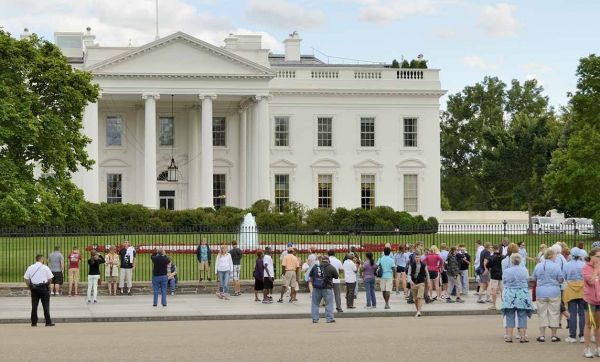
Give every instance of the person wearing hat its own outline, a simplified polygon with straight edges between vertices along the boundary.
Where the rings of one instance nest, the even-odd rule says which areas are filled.
[[[573,248],[571,251],[571,260],[566,264],[564,269],[565,279],[565,288],[563,294],[563,301],[567,306],[570,317],[568,320],[569,337],[564,340],[569,343],[577,343],[577,325],[579,325],[579,338],[582,343],[584,339],[585,311],[586,305],[583,299],[584,295],[583,268],[585,265],[584,258],[588,255],[580,248]]]
[[[408,281],[411,285],[411,292],[415,305],[417,313],[416,312],[416,317],[421,317],[421,309],[423,304],[425,287],[425,283],[429,283],[429,273],[427,269],[427,266],[421,258],[421,252],[416,248],[408,267],[407,274]]]

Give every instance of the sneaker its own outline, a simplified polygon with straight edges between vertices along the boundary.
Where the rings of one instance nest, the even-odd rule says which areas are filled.
[[[415,316],[416,317],[421,317],[421,312],[417,312]]]
[[[584,357],[587,358],[593,358],[594,356],[593,352],[592,352],[591,348],[585,348],[584,351]]]
[[[340,313],[344,312],[343,311],[343,309],[339,308],[337,308],[336,311]]]
[[[456,302],[459,303],[464,303],[464,300],[460,299],[462,298],[457,298]]]
[[[87,304],[90,304],[91,302],[91,300],[87,300]]]
[[[98,303],[97,300],[93,300],[93,303],[96,304]]]
[[[581,343],[584,343],[584,338],[582,335],[579,339],[580,344]]]
[[[325,323],[334,323],[337,321],[335,320],[329,320]]]
[[[283,303],[283,299],[280,299],[276,302],[280,303]]]
[[[450,303],[454,303],[456,302],[449,298],[445,300],[447,301],[445,302]]]
[[[567,337],[566,339],[565,337],[565,342],[568,343],[576,343],[577,341],[576,339],[571,337]]]
[[[386,304],[384,308],[385,309],[390,309],[390,308],[389,304]]]
[[[171,292],[171,296],[174,296],[175,294],[175,292]]]
[[[481,300],[477,300],[477,303],[481,304],[485,304],[485,301]]]
[[[313,318],[312,323],[317,324],[318,322],[319,321],[314,319]]]
[[[596,356],[599,356],[600,358],[600,348],[597,348],[596,351]]]

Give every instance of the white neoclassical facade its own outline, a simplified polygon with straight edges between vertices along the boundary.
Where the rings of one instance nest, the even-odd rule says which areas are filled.
[[[84,191],[86,199],[93,202],[116,202],[141,204],[151,208],[181,209],[227,205],[244,208],[261,199],[269,199],[280,207],[287,201],[297,201],[310,208],[323,207],[367,208],[382,205],[426,216],[440,216],[439,98],[443,95],[439,79],[439,69],[396,69],[383,65],[325,64],[312,55],[300,55],[301,39],[295,33],[285,40],[285,54],[276,55],[261,47],[261,35],[229,35],[223,47],[217,47],[180,31],[139,47],[98,46],[89,29],[86,33],[55,33],[56,42],[74,67],[92,72],[95,81],[101,87],[101,99],[86,108],[83,121],[84,131],[92,140],[86,151],[96,162],[90,171],[79,171],[73,179]],[[167,171],[173,158],[177,167],[177,182],[168,182]]]

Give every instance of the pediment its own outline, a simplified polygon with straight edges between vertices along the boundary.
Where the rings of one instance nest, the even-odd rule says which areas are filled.
[[[402,169],[410,169],[421,168],[425,168],[426,166],[421,160],[415,159],[409,159],[399,162],[396,166],[397,168]]]
[[[100,166],[105,167],[129,167],[129,164],[120,159],[110,158],[112,159],[107,159],[102,161],[100,165]]]
[[[230,168],[234,166],[234,164],[229,160],[221,158],[215,158],[217,159],[213,159],[213,167],[219,167]]]
[[[312,168],[339,168],[340,166],[339,162],[335,161],[334,159],[326,158],[315,160],[311,165]]]
[[[358,168],[362,169],[367,168],[382,168],[383,166],[383,164],[372,159],[366,159],[354,165],[354,168]]]
[[[86,68],[95,75],[109,75],[118,76],[123,75],[136,76],[219,76],[242,77],[273,77],[272,71],[268,68],[184,33],[178,32],[98,63]]]
[[[297,164],[286,159],[281,159],[271,163],[270,166],[272,168],[293,168],[297,167]]]

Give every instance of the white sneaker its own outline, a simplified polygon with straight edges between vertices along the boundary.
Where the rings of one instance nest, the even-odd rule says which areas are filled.
[[[584,357],[587,358],[593,358],[594,354],[592,352],[591,348],[585,348],[584,351]]]
[[[568,337],[565,339],[565,342],[570,343],[575,343],[578,341],[574,338]]]
[[[415,316],[416,317],[421,317],[421,312],[417,312]]]
[[[584,338],[582,335],[579,339],[580,344],[581,343],[584,343]]]
[[[600,358],[600,348],[596,348],[596,356],[599,356]]]

